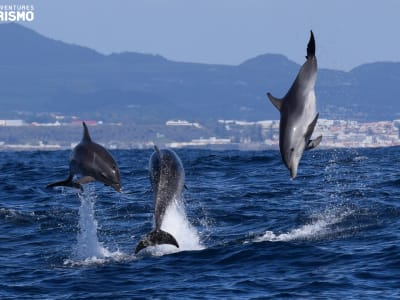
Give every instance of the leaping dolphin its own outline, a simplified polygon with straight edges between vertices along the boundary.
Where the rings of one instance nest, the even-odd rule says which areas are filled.
[[[146,247],[161,244],[170,244],[179,248],[179,244],[173,236],[167,232],[161,230],[162,223],[167,209],[171,203],[180,197],[184,187],[185,175],[181,161],[174,151],[167,149],[160,150],[155,146],[155,151],[151,156],[149,166],[151,184],[154,193],[155,215],[155,229],[143,238],[138,244],[135,250],[135,254]]]
[[[293,84],[285,96],[281,99],[277,99],[269,93],[267,93],[268,97],[272,103],[280,112],[279,145],[282,159],[286,166],[290,171],[291,178],[296,178],[298,166],[304,151],[317,147],[322,139],[322,135],[311,141],[311,136],[314,130],[319,115],[316,111],[316,98],[314,88],[317,75],[317,60],[315,54],[315,39],[312,31],[307,47],[307,52],[306,61],[301,68]]]
[[[68,178],[66,180],[57,182],[47,185],[47,188],[58,186],[64,186],[78,188],[83,190],[81,184],[83,184],[97,180],[105,184],[105,185],[113,187],[116,191],[121,192],[121,188],[120,173],[117,164],[109,152],[102,146],[92,141],[86,124],[83,122],[84,131],[82,140],[73,150],[70,157],[69,174]],[[74,180],[75,175],[81,175],[80,179]]]

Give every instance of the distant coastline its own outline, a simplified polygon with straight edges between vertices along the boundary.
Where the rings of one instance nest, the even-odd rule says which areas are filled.
[[[204,124],[183,120],[168,120],[165,124],[139,124],[105,123],[101,121],[92,120],[88,121],[91,127],[92,135],[95,140],[109,149],[144,149],[151,148],[156,145],[178,149],[183,148],[196,148],[225,150],[229,149],[248,150],[256,150],[277,149],[279,141],[279,120],[268,120],[252,122],[237,120],[220,120]],[[26,122],[22,120],[0,120],[0,151],[64,150],[73,148],[80,141],[82,133],[81,120],[75,120],[69,123],[62,123],[57,120],[53,123]],[[370,148],[400,146],[400,120],[372,122],[360,122],[354,121],[319,119],[314,135],[322,134],[324,138],[319,148]]]

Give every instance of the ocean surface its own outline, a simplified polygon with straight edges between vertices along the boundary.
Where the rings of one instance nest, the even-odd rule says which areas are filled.
[[[187,187],[182,197],[168,210],[163,229],[173,234],[181,245],[180,249],[167,245],[149,248],[134,256],[134,250],[141,237],[152,229],[154,207],[148,172],[148,160],[153,150],[120,150],[112,152],[121,169],[123,194],[99,183],[86,184],[84,193],[68,188],[45,189],[47,184],[67,177],[70,151],[40,152],[0,152],[0,299],[266,299],[270,298],[321,299],[392,299],[400,297],[400,147],[374,149],[311,150],[305,153],[299,167],[298,179],[291,180],[278,151],[243,152],[237,151],[177,150],[185,169]]]

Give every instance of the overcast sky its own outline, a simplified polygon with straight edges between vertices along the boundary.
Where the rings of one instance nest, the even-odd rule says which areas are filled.
[[[332,1],[310,0],[203,0],[196,1],[188,0],[85,0],[24,0],[22,4],[33,4],[35,9],[35,21],[23,24],[48,37],[92,48],[104,54],[127,51],[144,53],[159,54],[171,60],[235,65],[261,54],[270,53],[280,53],[299,63],[303,63],[310,29],[314,31],[316,37],[317,53],[320,67],[349,70],[361,64],[376,61],[393,61],[400,62],[400,0],[338,0]],[[3,3],[16,3],[19,1],[3,1]]]

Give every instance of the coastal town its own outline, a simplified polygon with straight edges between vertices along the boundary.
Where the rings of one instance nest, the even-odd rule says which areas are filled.
[[[199,148],[222,149],[259,150],[277,148],[279,143],[279,120],[268,120],[251,122],[239,120],[219,120],[208,125],[185,120],[168,120],[163,124],[153,125],[134,125],[118,123],[109,124],[105,122],[93,120],[86,120],[87,124],[96,132],[102,132],[98,142],[111,149],[137,149],[150,148],[155,144],[172,148]],[[79,142],[80,128],[82,121],[76,118],[68,121],[63,118],[57,118],[52,122],[27,122],[23,120],[0,120],[0,150],[55,150],[72,148]],[[362,122],[347,120],[337,120],[319,119],[316,127],[313,136],[323,135],[323,139],[319,147],[324,148],[362,148],[400,146],[400,120],[369,122]]]

